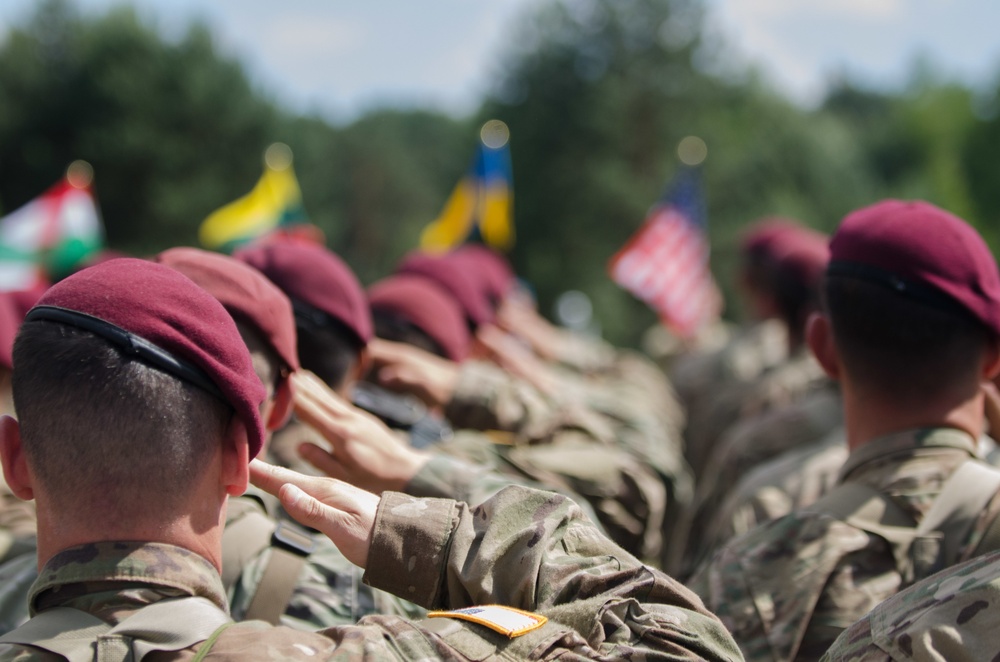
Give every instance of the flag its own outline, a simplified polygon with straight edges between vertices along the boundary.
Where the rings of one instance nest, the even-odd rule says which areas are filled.
[[[422,231],[420,242],[422,249],[432,252],[445,252],[467,241],[478,240],[504,252],[512,247],[515,239],[512,217],[512,174],[508,144],[509,132],[505,124],[497,120],[492,120],[484,125],[480,133],[481,138],[470,168],[458,183],[446,202],[441,214]]]
[[[78,161],[71,165],[66,176],[38,197],[0,219],[0,290],[9,291],[32,289],[52,279],[67,275],[103,246],[103,227],[91,188],[92,171],[87,163]]]
[[[228,252],[241,245],[262,237],[276,229],[307,221],[302,202],[300,189],[292,167],[292,157],[290,149],[285,144],[275,143],[268,148],[265,154],[263,174],[254,187],[248,194],[212,212],[202,223],[199,230],[199,239],[204,248]]]
[[[649,305],[673,331],[682,337],[691,337],[705,324],[717,318],[721,310],[721,297],[708,265],[709,251],[701,192],[701,175],[698,169],[685,167],[677,176],[662,198],[651,208],[642,227],[610,260],[608,267],[611,279]]]

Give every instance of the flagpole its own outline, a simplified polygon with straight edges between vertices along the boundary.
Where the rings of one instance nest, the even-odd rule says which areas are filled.
[[[93,180],[93,168],[89,163],[83,160],[74,160],[68,167],[66,173],[66,180],[73,188],[80,189],[85,189],[89,187]]]

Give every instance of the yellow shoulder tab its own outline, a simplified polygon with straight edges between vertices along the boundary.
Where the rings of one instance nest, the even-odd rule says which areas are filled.
[[[432,611],[427,614],[427,618],[453,618],[478,623],[506,636],[512,638],[520,636],[540,627],[547,622],[547,618],[541,615],[501,605],[483,605],[448,611]]]

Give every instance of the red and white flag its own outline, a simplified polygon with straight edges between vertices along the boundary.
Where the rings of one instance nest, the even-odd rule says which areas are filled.
[[[709,249],[701,219],[700,188],[697,171],[684,171],[674,183],[669,193],[650,210],[642,227],[610,260],[608,267],[611,278],[622,287],[646,303],[659,314],[664,323],[681,337],[691,337],[706,324],[717,319],[722,309],[722,299],[708,265]]]

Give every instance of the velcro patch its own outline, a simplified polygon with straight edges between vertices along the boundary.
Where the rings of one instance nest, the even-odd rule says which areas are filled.
[[[451,618],[463,620],[480,624],[506,636],[512,638],[523,635],[544,625],[548,621],[545,616],[500,605],[483,605],[448,611],[432,611],[427,614],[427,618]]]

